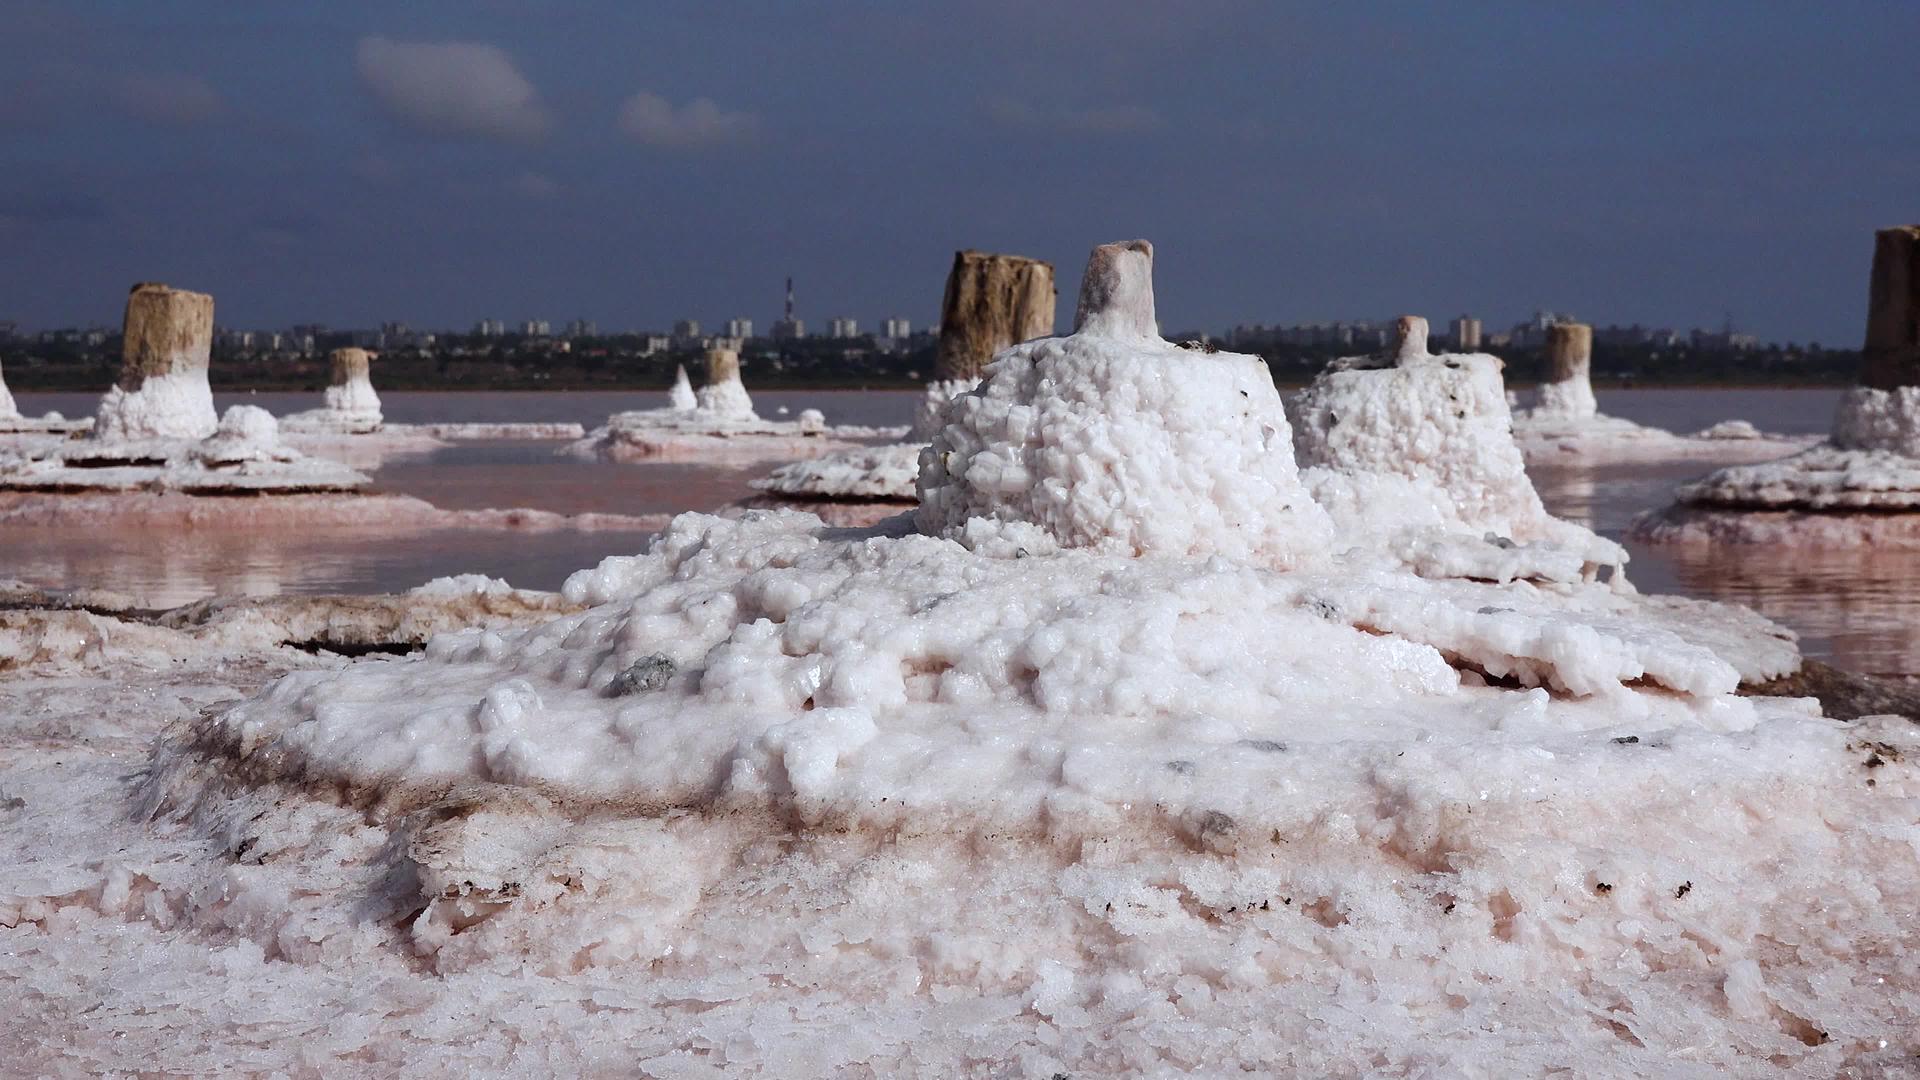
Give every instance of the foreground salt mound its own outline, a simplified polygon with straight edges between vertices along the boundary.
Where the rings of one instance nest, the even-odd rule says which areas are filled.
[[[1290,402],[1294,451],[1307,487],[1332,516],[1343,544],[1388,548],[1423,576],[1571,581],[1626,562],[1625,550],[1584,528],[1549,515],[1526,474],[1524,460],[1514,440],[1499,359],[1487,354],[1429,354],[1426,320],[1409,315],[1400,321],[1398,342],[1386,355],[1338,359]]]
[[[1251,384],[1250,361],[1173,351],[1153,336],[1145,244],[1096,251],[1075,334],[1010,350],[977,393],[954,400],[924,465],[922,524],[839,532],[795,512],[679,516],[642,555],[609,559],[564,587],[581,610],[538,627],[443,634],[420,657],[293,672],[251,699],[206,710],[160,745],[140,798],[160,824],[105,870],[47,844],[46,868],[0,887],[0,910],[29,925],[36,1001],[81,998],[49,952],[90,920],[129,922],[112,941],[168,931],[243,948],[224,968],[250,983],[295,987],[323,969],[358,987],[353,1022],[320,1025],[321,1045],[408,1066],[503,1062],[546,1032],[573,1032],[542,1066],[579,1072],[601,1043],[665,1076],[1207,1073],[1587,1074],[1872,1070],[1905,1060],[1920,1009],[1920,931],[1903,915],[1920,897],[1916,730],[1906,721],[1831,722],[1809,700],[1737,697],[1746,639],[1650,622],[1632,597],[1582,583],[1423,579],[1368,544],[1340,549],[1293,476],[1286,417]],[[157,993],[169,1003],[217,980],[194,969]],[[1014,467],[1068,497],[1011,491]],[[457,1031],[421,1017],[457,1003]],[[54,1039],[37,1016],[10,1038]],[[1073,476],[1068,442],[1099,466]]]
[[[1920,309],[1920,226],[1906,226],[1877,232],[1862,379],[1838,404],[1829,440],[1794,456],[1761,464],[1726,468],[1677,489],[1674,506],[1641,515],[1629,527],[1633,536],[1651,542],[1753,543],[1920,548],[1920,323],[1913,314]]]

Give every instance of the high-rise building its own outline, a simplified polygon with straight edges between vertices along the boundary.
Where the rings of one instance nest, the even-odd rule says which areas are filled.
[[[912,335],[910,320],[903,317],[894,317],[882,320],[882,336],[891,339],[906,339]]]
[[[743,340],[753,338],[753,323],[751,319],[745,318],[734,318],[728,320],[725,326],[725,335],[730,338]]]
[[[829,320],[828,329],[828,337],[836,339],[847,339],[859,337],[858,321],[852,318],[842,317],[837,317]]]
[[[1462,314],[1450,322],[1450,339],[1455,348],[1463,350],[1478,349],[1482,344],[1482,321]]]
[[[506,328],[503,321],[495,319],[482,319],[475,324],[473,331],[473,336],[487,338],[504,336]]]
[[[567,324],[564,331],[564,336],[570,339],[575,338],[592,338],[597,337],[597,326],[593,321],[582,319],[574,319]]]
[[[674,338],[683,341],[689,341],[701,337],[701,324],[696,320],[684,319],[678,321],[674,324],[672,333]]]
[[[528,319],[521,324],[520,331],[523,336],[530,337],[544,337],[551,336],[551,325],[548,320]]]

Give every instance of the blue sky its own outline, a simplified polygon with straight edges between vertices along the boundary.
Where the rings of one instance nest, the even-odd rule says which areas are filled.
[[[802,317],[934,318],[951,251],[972,246],[1053,259],[1067,308],[1091,244],[1143,235],[1156,243],[1160,311],[1168,329],[1470,311],[1502,325],[1544,305],[1604,323],[1715,324],[1725,315],[1768,338],[1856,344],[1862,328],[1872,228],[1920,219],[1919,4],[1283,4],[1244,2],[729,3],[52,3],[0,0],[0,315],[34,327],[115,320],[127,285],[149,278],[215,292],[221,323],[466,326],[481,317],[594,318],[605,328],[664,327],[676,318],[776,317],[784,276],[796,276]]]

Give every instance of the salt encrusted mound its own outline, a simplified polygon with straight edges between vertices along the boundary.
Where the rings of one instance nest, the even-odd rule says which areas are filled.
[[[689,412],[698,408],[698,399],[692,387],[684,365],[677,365],[675,381],[669,392],[669,407],[676,411]]]
[[[1657,543],[1778,543],[1829,546],[1886,545],[1905,548],[1920,547],[1920,387],[1905,387],[1890,391],[1855,386],[1841,399],[1830,440],[1802,453],[1777,461],[1722,469],[1676,489],[1674,507],[1639,515],[1629,526],[1630,536]]]
[[[1507,580],[1517,576],[1571,581],[1598,567],[1624,565],[1625,550],[1586,529],[1549,516],[1531,483],[1515,441],[1498,358],[1485,354],[1428,354],[1425,320],[1410,315],[1401,322],[1402,341],[1387,355],[1338,359],[1290,402],[1294,453],[1309,491],[1331,514],[1343,544],[1387,547],[1422,574]]]
[[[123,364],[119,382],[106,393],[97,410],[93,432],[97,440],[202,439],[212,434],[218,422],[207,377],[213,327],[213,297],[148,282],[134,286],[128,298],[123,327]]]
[[[0,371],[0,435],[49,435],[88,430],[92,424],[90,420],[68,421],[58,412],[50,412],[41,417],[26,417],[21,414],[14,399],[5,382],[4,373]]]
[[[1582,323],[1556,323],[1547,329],[1547,379],[1538,387],[1534,407],[1513,413],[1513,431],[1523,453],[1530,458],[1548,458],[1571,454],[1586,460],[1624,461],[1699,458],[1727,461],[1752,460],[1775,456],[1812,441],[1764,434],[1745,421],[1727,421],[1691,435],[1682,435],[1599,414],[1590,379],[1592,340],[1592,327]]]
[[[707,384],[692,392],[691,408],[681,393],[684,368],[678,374],[668,407],[619,413],[562,451],[571,456],[619,460],[735,459],[760,460],[814,456],[847,446],[850,440],[896,437],[905,429],[828,425],[819,410],[802,410],[792,422],[759,418],[741,380],[737,347],[721,342],[708,349]]]
[[[926,534],[1027,551],[1056,546],[1132,555],[1223,556],[1294,566],[1321,552],[1331,535],[1327,518],[1302,489],[1288,447],[1290,428],[1269,371],[1257,356],[1187,351],[1158,337],[1153,312],[1150,244],[1137,241],[1097,248],[1086,272],[1074,335],[1030,342],[1005,351],[991,364],[979,389],[949,402],[942,427],[922,456],[915,521]]]
[[[978,387],[978,379],[959,379],[929,383],[918,405],[908,441],[873,447],[856,447],[782,465],[751,484],[755,489],[794,500],[851,500],[906,504],[916,501],[920,452],[943,425],[942,414],[950,401]],[[822,510],[807,506],[796,506],[818,513]]]
[[[287,431],[336,432],[350,434],[368,433],[380,430],[383,420],[380,400],[370,381],[370,362],[373,355],[361,348],[334,349],[330,356],[330,384],[324,393],[324,408],[289,415],[281,421]]]
[[[586,608],[538,627],[443,634],[418,657],[293,672],[251,699],[206,710],[158,748],[139,800],[161,825],[103,869],[43,842],[51,868],[0,880],[0,912],[34,928],[0,957],[36,974],[27,1002],[94,1000],[43,953],[85,917],[129,922],[112,941],[164,931],[245,948],[205,973],[174,974],[148,1001],[200,1037],[206,985],[299,986],[320,970],[356,991],[312,1030],[328,1057],[495,1072],[538,1044],[546,1070],[591,1071],[614,1045],[624,1066],[664,1075],[1459,1074],[1871,1073],[1904,1063],[1920,1013],[1920,930],[1905,914],[1920,898],[1920,736],[1907,721],[1836,724],[1807,700],[1736,697],[1738,683],[1797,660],[1785,634],[1762,650],[1708,604],[1659,605],[1586,582],[1420,578],[1372,544],[1293,561],[1308,514],[1267,494],[1294,474],[1278,399],[1255,395],[1252,359],[1184,353],[1152,337],[1144,243],[1099,251],[1076,335],[1015,348],[949,409],[922,481],[933,507],[984,506],[924,536],[904,516],[874,530],[834,531],[805,514],[681,515],[639,556],[612,558],[566,582],[565,599]],[[1043,484],[1069,476],[1031,447],[1035,430],[1101,464],[1072,479],[1106,504],[1087,516],[1004,490],[1017,450]],[[35,1053],[72,1034],[66,1011],[8,1025]],[[97,1052],[110,1065],[155,1040],[144,1025]],[[1454,516],[1525,506],[1511,494],[1455,501]],[[53,830],[36,817],[0,842],[37,842]],[[1463,493],[1499,473],[1463,467]]]
[[[0,457],[0,490],[59,492],[181,492],[191,494],[245,494],[354,491],[371,483],[368,477],[340,464],[306,456],[279,441],[277,423],[268,412],[252,405],[231,406],[205,439],[90,440],[49,444]]]

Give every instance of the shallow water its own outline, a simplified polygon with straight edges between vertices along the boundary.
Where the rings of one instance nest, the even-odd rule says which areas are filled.
[[[293,529],[241,536],[118,534],[103,530],[6,530],[0,534],[0,574],[54,587],[95,586],[132,592],[157,605],[184,603],[218,592],[373,592],[405,589],[432,577],[463,572],[488,573],[527,587],[554,588],[570,571],[640,548],[644,535],[628,532],[437,530],[396,539],[349,532]],[[1632,544],[1631,576],[1645,591],[1674,592],[1748,604],[1800,632],[1805,652],[1855,670],[1920,675],[1920,553],[1656,549]],[[747,483],[769,465],[687,463],[624,465],[577,461],[558,455],[555,442],[480,442],[386,459],[373,474],[380,490],[411,494],[451,509],[522,506],[561,512],[659,513],[715,509],[750,493]],[[1674,430],[1690,432],[1724,419],[1744,418],[1771,432],[1824,434],[1839,390],[1665,390],[1600,391],[1603,412]],[[1532,470],[1549,509],[1616,538],[1635,512],[1667,503],[1674,485],[1715,467],[1698,462],[1594,467],[1563,461]],[[478,421],[576,421],[591,428],[613,411],[663,406],[666,395],[654,392],[383,393],[386,415],[395,422]],[[762,414],[819,406],[833,422],[875,425],[907,423],[918,398],[917,391],[756,392]],[[216,394],[218,404],[251,403],[281,414],[315,406],[317,394]],[[87,394],[19,394],[21,409],[85,415],[97,398]]]

